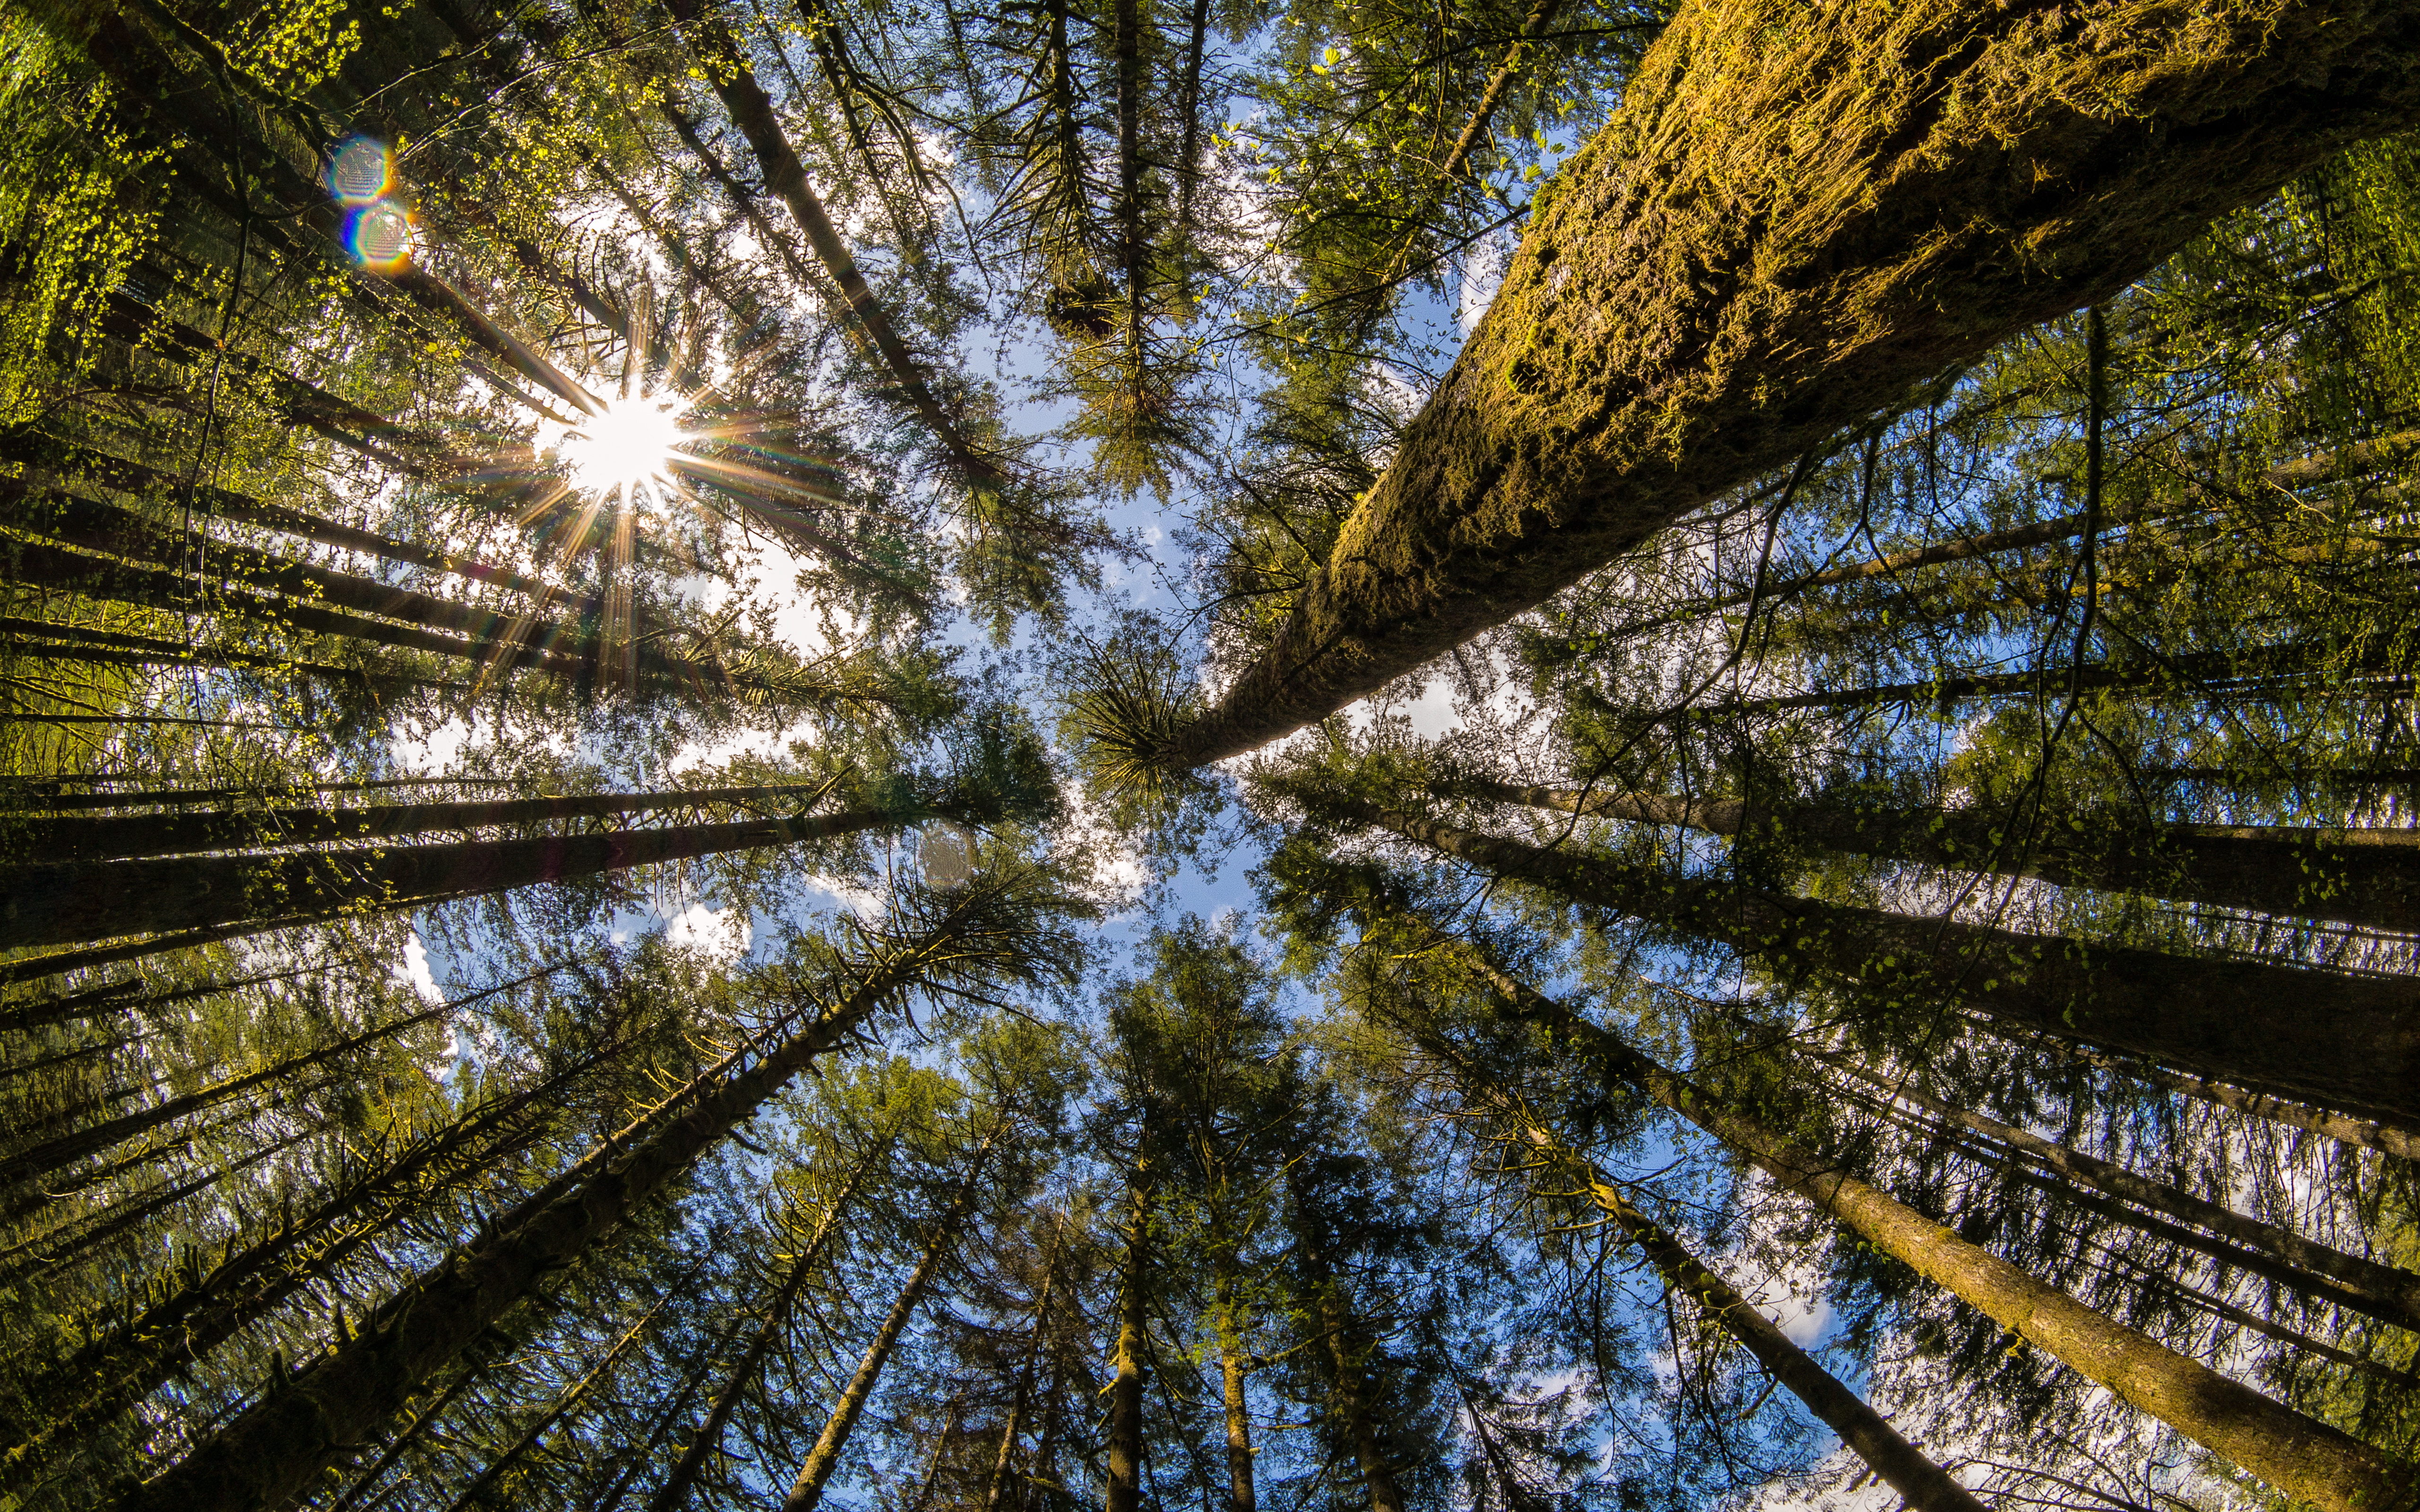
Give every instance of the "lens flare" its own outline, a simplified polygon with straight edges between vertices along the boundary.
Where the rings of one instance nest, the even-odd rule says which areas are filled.
[[[345,242],[354,257],[368,270],[382,272],[397,271],[411,261],[413,241],[411,213],[392,202],[381,200],[352,211],[346,220]]]
[[[641,486],[667,479],[675,448],[686,439],[682,424],[685,407],[675,401],[650,397],[618,400],[565,435],[555,449],[568,468],[575,486],[602,495],[618,489],[633,495]]]
[[[330,160],[326,172],[326,185],[333,197],[348,207],[365,207],[389,194],[395,183],[394,158],[385,145],[368,137],[353,136],[339,145]]]

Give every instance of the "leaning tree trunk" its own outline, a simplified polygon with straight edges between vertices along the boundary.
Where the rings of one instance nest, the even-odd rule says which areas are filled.
[[[1725,836],[1772,831],[1830,850],[1948,868],[2035,877],[2054,884],[2133,892],[2213,906],[2321,919],[2394,932],[2420,932],[2420,829],[2351,829],[2143,823],[2118,812],[2043,819],[2029,829],[2004,813],[1976,809],[1888,808],[1819,799],[1767,802],[1593,792],[1582,789],[1458,779],[1439,784],[1439,792],[1577,814],[1685,826]]]
[[[1819,972],[1900,1011],[1963,1003],[1993,1021],[2157,1057],[2198,1072],[2312,1099],[2340,1109],[2407,1121],[2420,1119],[2420,1009],[2409,982],[2243,961],[2178,956],[1791,897],[1457,829],[1417,813],[1345,800],[1330,807],[1509,878],[1529,883],[1571,900],[1725,943],[1789,970]]]
[[[871,358],[888,370],[908,406],[946,451],[972,487],[983,488],[1000,480],[998,465],[980,455],[933,394],[921,367],[874,294],[809,182],[803,165],[779,124],[772,104],[721,24],[698,0],[669,0],[669,9],[690,37],[693,49],[730,116],[757,157],[768,188],[783,202],[847,303],[851,319]]]
[[[2240,1113],[2324,1135],[2339,1142],[2420,1162],[2420,1134],[2200,1077],[2187,1075],[2116,1057],[2102,1055],[2055,1040],[2045,1039],[2037,1042],[2072,1058]]]
[[[1778,1183],[2082,1376],[2288,1493],[2332,1512],[2379,1512],[2408,1507],[2420,1490],[2420,1474],[2391,1455],[2293,1411],[2111,1319],[1971,1243],[1676,1075],[1564,1005],[1481,963],[1507,1016],[1542,1024],[1605,1075],[1629,1085],[1744,1154]]]
[[[356,1335],[334,1346],[169,1468],[118,1500],[118,1512],[241,1512],[284,1503],[349,1452],[548,1276],[577,1261],[597,1242],[635,1216],[713,1145],[755,1114],[814,1059],[844,1041],[878,1010],[936,972],[964,972],[979,950],[967,937],[986,897],[978,882],[930,928],[858,961],[855,986],[804,1026],[748,1065],[746,1046],[545,1186],[492,1226],[490,1236],[455,1254],[372,1312]]]
[[[898,823],[897,817],[874,810],[827,815],[374,849],[25,865],[0,870],[0,887],[10,898],[0,909],[0,947],[80,943],[144,933],[216,928],[258,920],[260,929],[335,910],[376,914],[597,874],[623,868],[848,835]]]
[[[1184,768],[1244,752],[1325,717],[1581,579],[1679,516],[1803,455],[1929,379],[2036,323],[2112,296],[2223,216],[2359,139],[2396,131],[2420,112],[2420,20],[2410,5],[2328,0],[2218,0],[2191,13],[2140,0],[2042,8],[1968,0],[1816,8],[1782,0],[1685,4],[1633,73],[1618,114],[1543,193],[1500,292],[1272,643],[1202,716],[1150,740],[1151,755]]]
[[[1815,1057],[1880,1090],[1873,1105],[1886,1113],[1883,1101],[1893,1096],[1930,1113],[1942,1123],[1978,1134],[2025,1155],[2071,1182],[2180,1220],[2233,1242],[2220,1248],[2190,1240],[2191,1247],[2392,1324],[2420,1334],[2420,1274],[2346,1253],[2109,1162],[1926,1095],[1899,1077],[1885,1077],[1836,1055],[1819,1054]],[[2006,1162],[1987,1154],[1978,1158],[1994,1167]],[[2043,1182],[2044,1189],[2065,1195],[2058,1182]],[[2127,1222],[2136,1217],[2111,1205]]]
[[[763,1363],[788,1326],[790,1311],[837,1230],[846,1208],[890,1147],[888,1140],[862,1162],[832,1199],[786,1278],[768,1302],[761,1323],[676,1464],[648,1504],[648,1512],[675,1512],[683,1503],[709,1457],[720,1453],[727,1421],[747,1391],[752,1387]]]
[[[45,1405],[42,1422],[19,1426],[28,1456],[113,1423],[240,1331],[268,1316],[303,1288],[332,1273],[413,1211],[413,1203],[427,1201],[484,1175],[534,1140],[537,1131],[525,1117],[625,1047],[618,1041],[591,1052],[565,1071],[464,1117],[403,1151],[384,1166],[358,1179],[240,1251],[230,1249],[216,1266],[78,1350],[64,1362],[19,1387],[23,1398]],[[0,1483],[14,1478],[0,1469]]]
[[[1556,1183],[1556,1193],[1578,1196],[1602,1211],[1659,1271],[1668,1288],[1686,1294],[1866,1462],[1871,1472],[1919,1512],[1984,1512],[1983,1503],[1890,1427],[1885,1417],[1823,1367],[1727,1281],[1704,1266],[1681,1240],[1653,1222],[1604,1172],[1559,1138],[1519,1099],[1488,1085],[1460,1057],[1448,1054],[1453,1075],[1492,1118],[1508,1125]]]
[[[997,1123],[978,1149],[949,1209],[939,1220],[914,1269],[869,1346],[858,1368],[830,1413],[824,1428],[785,1497],[782,1512],[813,1512],[899,1340],[940,1269],[956,1248],[986,1160],[1003,1128]]]
[[[521,1460],[538,1447],[555,1427],[599,1384],[680,1288],[675,1287],[636,1321],[592,1368],[561,1393],[551,1407],[520,1433],[507,1449],[481,1470],[450,1503],[445,1512],[463,1512],[498,1504],[511,1505],[515,1500],[508,1492],[499,1495],[498,1489]]]

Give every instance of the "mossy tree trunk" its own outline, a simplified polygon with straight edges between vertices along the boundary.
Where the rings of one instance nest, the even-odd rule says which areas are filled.
[[[2020,8],[1988,0],[1897,0],[1811,8],[1786,0],[1684,4],[1627,82],[1621,110],[1543,193],[1497,298],[1271,643],[1206,712],[1161,738],[1158,760],[1180,769],[1238,754],[1315,721],[1572,584],[1678,517],[1800,456],[1931,378],[2037,323],[2117,294],[2210,224],[2355,140],[2397,130],[2420,112],[2420,17],[2412,7],[2337,0],[2221,0],[2188,12],[2154,0]]]

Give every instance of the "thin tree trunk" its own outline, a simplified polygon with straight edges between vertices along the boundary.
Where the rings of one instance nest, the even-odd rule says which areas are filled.
[[[1359,1466],[1372,1512],[1403,1512],[1404,1500],[1378,1440],[1365,1360],[1367,1350],[1332,1265],[1327,1247],[1326,1216],[1311,1199],[1299,1177],[1290,1177],[1296,1217],[1295,1237],[1306,1273],[1315,1292],[1319,1325],[1327,1348],[1334,1395],[1333,1411],[1342,1418]]]
[[[597,1501],[592,1512],[614,1512],[638,1474],[646,1468],[659,1443],[684,1414],[694,1393],[704,1381],[711,1365],[711,1348],[700,1350],[698,1357],[676,1390],[667,1394],[665,1406],[641,1441],[625,1454],[621,1467]],[[342,1506],[329,1508],[327,1512],[346,1512]]]
[[[1140,1512],[1148,1296],[1155,1263],[1151,1230],[1156,1174],[1149,1154],[1150,1131],[1147,1115],[1137,1132],[1137,1151],[1128,1178],[1128,1218],[1125,1227],[1125,1244],[1121,1272],[1112,1379],[1108,1395],[1106,1512]]]
[[[529,594],[549,594],[549,585],[510,570],[335,521],[287,505],[262,501],[215,486],[195,484],[193,488],[214,516],[262,527],[323,545],[453,575]],[[33,430],[0,435],[0,459],[29,463],[62,480],[87,477],[119,491],[168,499],[188,489],[185,481],[143,463],[60,441]]]
[[[54,861],[128,859],[197,852],[384,840],[403,835],[707,806],[797,800],[830,791],[830,783],[797,783],[626,794],[591,794],[477,801],[459,800],[329,809],[308,807],[75,818],[37,818],[2,823],[12,843]]]
[[[616,1042],[591,1052],[567,1070],[460,1119],[326,1199],[297,1220],[288,1215],[271,1232],[91,1343],[45,1376],[23,1387],[24,1398],[50,1404],[45,1418],[22,1435],[28,1454],[112,1423],[245,1327],[274,1311],[310,1282],[334,1270],[411,1212],[410,1201],[460,1185],[527,1145],[535,1133],[521,1118],[623,1048]]]
[[[938,1273],[956,1248],[988,1155],[1004,1128],[998,1121],[978,1149],[948,1211],[939,1220],[914,1269],[869,1346],[858,1368],[832,1409],[822,1432],[784,1498],[782,1512],[813,1512],[899,1340]]]
[[[2146,1178],[2111,1163],[1928,1096],[1899,1078],[1881,1075],[1839,1056],[1816,1052],[1814,1058],[1948,1122],[2022,1152],[2068,1180],[2196,1226],[2257,1253],[2272,1263],[2267,1267],[2245,1263],[2229,1244],[2226,1254],[2205,1248],[2224,1260],[2309,1291],[2312,1278],[2325,1279],[2318,1294],[2382,1320],[2420,1334],[2420,1275],[2318,1243],[2279,1226],[2255,1219],[2167,1183]]]
[[[1002,1512],[1018,1437],[1030,1401],[1034,1376],[1048,1349],[1048,1312],[1055,1289],[1057,1262],[1063,1232],[1062,1220],[1054,1218],[1052,1243],[1045,1257],[1043,1280],[1033,1310],[1034,1340],[1015,1387],[983,1501],[983,1512]]]
[[[358,1049],[384,1041],[465,1007],[563,969],[559,964],[457,1000],[442,1003],[255,1072],[223,1081],[128,1114],[96,1122],[0,1159],[0,1187],[57,1169],[138,1134],[227,1101],[263,1084],[277,1081]]]
[[[2047,815],[2027,830],[2009,815],[1981,810],[1893,809],[1817,800],[1751,803],[1458,779],[1439,784],[1440,793],[1632,822],[1683,825],[1724,836],[1772,829],[1831,850],[1949,868],[2033,877],[2055,884],[2142,893],[2218,907],[2331,920],[2386,931],[2420,932],[2420,828],[2347,829],[2141,823],[2125,814],[2093,813],[2065,821]]]
[[[1344,800],[1335,809],[1511,879],[1527,882],[1569,899],[1728,944],[1789,970],[1812,970],[1902,1004],[1964,1004],[1994,1021],[2154,1057],[2201,1072],[2310,1097],[2347,1111],[2420,1119],[2420,1013],[2408,982],[2243,961],[2177,956],[1784,896],[1461,830],[1413,813]]]
[[[140,932],[197,929],[333,910],[385,912],[586,876],[635,866],[855,834],[898,823],[890,813],[863,810],[827,815],[363,850],[179,857],[20,866],[0,872],[0,889],[12,897],[0,910],[0,948],[105,940]]]
[[[753,1116],[809,1063],[843,1042],[876,1012],[934,972],[966,972],[1007,946],[967,938],[987,896],[980,881],[959,894],[947,914],[915,936],[882,947],[857,962],[854,987],[752,1065],[745,1046],[545,1186],[494,1226],[492,1236],[456,1254],[377,1308],[356,1337],[318,1357],[290,1381],[116,1504],[120,1512],[243,1512],[296,1495],[522,1299],[540,1278],[576,1261],[595,1242],[644,1211],[657,1195],[743,1120]]]
[[[2032,1041],[2055,1053],[2234,1111],[2323,1135],[2352,1146],[2373,1149],[2406,1160],[2420,1161],[2420,1135],[2398,1128],[2350,1118],[2324,1109],[2104,1054],[2046,1037],[2034,1037]]]
[[[2093,691],[2133,690],[2218,700],[2304,689],[2329,697],[2380,699],[2404,696],[2416,685],[2396,656],[2374,648],[2349,666],[2340,661],[2338,648],[2325,643],[2297,641],[2240,652],[2207,652],[2163,659],[1994,673],[1943,671],[1921,681],[1814,691],[1691,705],[1660,717],[1699,719],[1811,710],[1832,712],[1886,704],[1946,705],[1963,699],[2033,696],[2047,687]]]
[[[648,1503],[648,1512],[676,1512],[710,1457],[721,1452],[726,1423],[747,1391],[752,1388],[765,1358],[780,1341],[798,1296],[819,1264],[848,1206],[890,1147],[888,1140],[862,1162],[833,1198],[786,1277],[767,1304],[763,1320],[671,1473]]]
[[[1203,715],[1157,741],[1156,755],[1176,769],[1234,756],[1317,720],[1555,594],[1722,492],[1793,461],[1928,379],[2033,325],[2117,293],[2220,217],[2359,139],[2394,131],[2420,111],[2420,31],[2404,9],[2294,0],[2186,33],[2168,9],[2111,0],[2080,28],[2070,15],[1975,0],[1929,0],[1843,14],[1767,1],[1684,5],[1632,74],[1617,115],[1558,175],[1489,310],[1270,645]]]
[[[675,1286],[623,1335],[597,1364],[558,1396],[548,1411],[527,1427],[502,1455],[487,1465],[451,1503],[447,1512],[465,1512],[487,1504],[506,1474],[569,1412],[574,1410],[607,1374],[680,1288]],[[515,1500],[507,1496],[502,1500],[508,1505]]]
[[[1000,481],[999,467],[979,455],[931,393],[922,369],[871,290],[806,177],[805,168],[780,126],[770,99],[762,89],[731,37],[698,0],[668,0],[668,8],[690,37],[709,81],[758,159],[768,188],[785,204],[828,273],[839,288],[873,356],[890,373],[908,405],[954,459],[972,487],[983,488]]]
[[[2406,1507],[2420,1486],[2411,1466],[2323,1423],[2306,1417],[2100,1314],[1971,1243],[1668,1072],[1590,1020],[1481,963],[1509,1015],[1549,1026],[1575,1055],[1691,1121],[1748,1158],[1778,1183],[2096,1384],[2287,1492],[2332,1512],[2371,1512]]]
[[[1882,1414],[1825,1369],[1728,1282],[1706,1267],[1680,1239],[1652,1221],[1603,1171],[1562,1141],[1518,1098],[1502,1088],[1485,1085],[1459,1057],[1450,1057],[1457,1082],[1535,1153],[1557,1184],[1557,1194],[1579,1196],[1605,1213],[1662,1274],[1668,1288],[1690,1296],[1718,1324],[1917,1512],[1985,1512],[1977,1497],[1896,1431]]]

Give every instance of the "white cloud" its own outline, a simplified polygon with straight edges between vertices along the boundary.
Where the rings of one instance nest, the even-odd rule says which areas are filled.
[[[433,979],[425,945],[415,931],[408,936],[405,948],[403,969],[396,974],[408,982],[422,1000],[432,1004],[442,1000],[442,993]]]
[[[698,902],[672,917],[664,936],[667,943],[720,961],[732,962],[746,956],[753,938],[752,921],[745,910],[735,907],[714,908]]]

